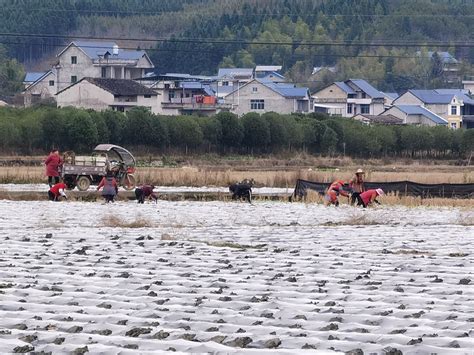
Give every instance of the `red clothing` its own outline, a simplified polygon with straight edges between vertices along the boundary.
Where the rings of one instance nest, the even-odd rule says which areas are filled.
[[[66,185],[63,183],[58,183],[51,187],[49,191],[55,195],[57,197],[61,195],[60,191],[58,190],[64,190],[66,189]]]
[[[97,189],[98,190],[103,187],[104,187],[107,181],[107,177],[104,176],[98,186]],[[116,191],[118,188],[117,182],[116,182],[115,178],[112,178],[111,182],[113,187],[114,187]]]
[[[45,162],[46,168],[46,176],[55,176],[55,177],[59,176],[59,167],[62,166],[63,162],[59,154],[51,154],[46,158]]]
[[[366,206],[373,202],[375,200],[378,195],[378,194],[375,189],[370,189],[360,194],[360,197]]]
[[[153,191],[154,187],[153,187],[149,185],[144,185],[138,188],[141,189],[145,198],[149,198],[150,197],[154,199],[155,200],[157,200],[157,197]]]

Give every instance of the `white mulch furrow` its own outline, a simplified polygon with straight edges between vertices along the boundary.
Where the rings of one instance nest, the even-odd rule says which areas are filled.
[[[470,354],[474,348],[474,231],[472,211],[443,208],[423,208],[385,207],[363,210],[345,206],[338,209],[303,203],[259,202],[254,204],[214,202],[163,202],[140,205],[123,202],[113,204],[0,201],[0,354],[21,351],[115,353],[154,353],[158,351],[207,352],[301,353],[322,354],[360,349],[365,353],[384,354],[394,347],[406,354]],[[111,214],[128,223],[145,217],[152,226],[141,228],[117,228],[103,225]]]

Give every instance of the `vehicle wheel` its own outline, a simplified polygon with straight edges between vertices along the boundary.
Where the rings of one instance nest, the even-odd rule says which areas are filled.
[[[122,186],[127,190],[131,190],[134,189],[136,185],[136,181],[134,176],[132,175],[127,175],[123,178],[122,182]]]
[[[85,176],[82,176],[78,178],[76,182],[76,185],[80,191],[87,191],[90,186],[91,182],[89,178]]]

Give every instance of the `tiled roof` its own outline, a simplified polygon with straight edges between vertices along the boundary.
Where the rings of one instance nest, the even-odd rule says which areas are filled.
[[[390,114],[375,115],[361,114],[359,115],[363,117],[371,123],[379,124],[394,125],[399,125],[403,124],[403,120],[397,117]]]
[[[111,93],[117,96],[124,96],[147,95],[156,95],[158,94],[154,91],[132,80],[124,79],[115,79],[97,78],[93,78],[87,77],[82,80],[86,80]]]
[[[358,87],[364,92],[372,98],[382,98],[384,97],[383,93],[382,93],[375,88],[366,81],[362,79],[350,79],[349,81]]]
[[[447,121],[443,118],[429,110],[421,106],[417,105],[398,105],[394,106],[396,107],[406,114],[409,115],[421,115],[426,117],[434,122],[438,124],[447,124]]]
[[[435,90],[410,90],[408,91],[418,98],[424,103],[429,104],[448,104],[452,101],[455,96],[460,100],[461,100],[465,103],[474,105],[474,100],[469,97],[466,90],[458,89],[437,89]]]
[[[86,53],[86,55],[92,59],[97,59],[101,56],[108,52],[112,58],[127,60],[138,60],[144,56],[146,52],[142,50],[136,50],[124,49],[118,48],[118,54],[116,55],[113,54],[113,49],[116,44],[115,42],[107,41],[82,41],[73,41],[72,43]]]
[[[269,81],[259,81],[259,82],[277,92],[283,96],[287,98],[302,98],[307,97],[308,93],[308,88],[304,87],[297,87],[293,84],[289,83],[276,83]]]
[[[337,86],[346,93],[349,94],[355,94],[355,91],[349,86],[344,82],[335,82],[334,84]]]

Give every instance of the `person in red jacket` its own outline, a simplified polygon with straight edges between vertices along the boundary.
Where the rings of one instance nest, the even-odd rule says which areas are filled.
[[[153,199],[157,204],[157,197],[155,193],[153,192],[154,188],[154,185],[143,185],[135,189],[135,195],[138,202],[139,203],[143,204],[146,198]]]
[[[63,162],[61,158],[57,149],[53,149],[50,153],[47,158],[46,158],[44,163],[46,167],[46,175],[48,178],[48,183],[51,188],[55,184],[59,183],[59,178],[60,174],[59,171],[62,166]]]
[[[348,189],[348,184],[341,180],[335,180],[329,187],[326,191],[326,193],[324,197],[325,205],[329,205],[333,204],[336,206],[340,205],[339,204],[338,197],[340,195],[347,197],[349,196],[348,192],[344,189]]]
[[[65,191],[67,187],[64,183],[61,182],[54,185],[49,189],[48,193],[48,197],[50,201],[54,201],[56,202],[60,200],[60,196],[61,196],[66,199],[67,199],[67,194],[66,196]]]
[[[118,192],[118,185],[115,178],[113,173],[109,170],[104,177],[102,179],[97,188],[97,192],[98,191],[103,187],[102,195],[105,199],[106,203],[113,202]]]
[[[364,192],[360,194],[357,198],[358,202],[357,206],[362,206],[365,208],[375,202],[375,203],[380,204],[377,200],[377,197],[380,196],[384,195],[384,191],[382,189],[378,188],[379,189],[371,189]]]

